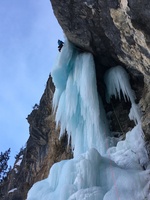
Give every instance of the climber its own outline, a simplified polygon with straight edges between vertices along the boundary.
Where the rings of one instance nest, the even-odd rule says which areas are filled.
[[[64,44],[65,43],[60,40],[58,40],[58,48],[59,52],[60,52]]]

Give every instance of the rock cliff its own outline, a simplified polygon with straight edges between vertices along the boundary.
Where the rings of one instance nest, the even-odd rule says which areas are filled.
[[[107,104],[105,100],[105,86],[103,80],[104,72],[109,68],[119,64],[126,68],[129,74],[132,87],[136,93],[137,99],[142,111],[142,124],[148,151],[150,153],[150,83],[150,66],[149,68],[150,58],[150,4],[149,0],[96,0],[87,0],[83,1],[79,0],[51,0],[54,12],[66,36],[79,50],[91,52],[94,56],[96,67],[97,82],[98,90],[102,97],[108,117],[110,120],[110,127],[112,131],[116,132],[116,137],[125,137],[124,133],[132,127],[133,123],[128,118],[130,103],[121,102],[113,99],[111,104]],[[51,77],[49,77],[45,91],[40,101],[39,105],[36,105],[31,113],[27,118],[30,125],[30,136],[26,147],[22,153],[23,157],[18,157],[14,166],[7,179],[1,187],[1,192],[4,200],[25,200],[27,192],[34,183],[46,177],[52,164],[62,159],[69,158],[72,156],[70,147],[67,147],[67,136],[65,136],[59,140],[58,139],[59,130],[55,130],[54,116],[52,110],[52,100],[54,88]],[[12,193],[11,189],[16,189]],[[17,164],[20,159],[20,165]]]
[[[66,135],[59,140],[59,130],[56,130],[53,111],[52,110],[52,101],[54,90],[54,86],[52,82],[51,76],[49,76],[47,83],[46,88],[42,97],[40,101],[39,105],[35,105],[33,110],[30,115],[28,115],[27,119],[30,126],[29,129],[30,136],[26,144],[26,148],[19,153],[13,168],[9,173],[6,180],[4,182],[0,187],[0,192],[1,196],[0,199],[9,200],[25,200],[28,191],[34,183],[47,177],[49,172],[50,167],[55,163],[63,159],[72,158],[71,148],[67,145],[68,140]]]
[[[87,0],[83,1],[79,0],[61,0],[63,1],[55,0],[51,0],[54,13],[66,36],[73,44],[85,51],[91,52],[94,56],[96,65],[98,89],[102,92],[102,78],[105,71],[109,68],[119,64],[126,68],[130,75],[132,86],[136,92],[137,98],[142,110],[142,124],[145,135],[145,139],[147,142],[147,147],[149,152],[150,130],[150,89],[150,35],[150,1],[148,0],[107,0]]]

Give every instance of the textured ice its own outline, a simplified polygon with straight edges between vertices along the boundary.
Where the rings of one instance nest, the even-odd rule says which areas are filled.
[[[115,200],[150,200],[149,190],[150,180],[150,171],[147,167],[148,159],[144,144],[143,135],[141,127],[139,107],[135,104],[135,96],[134,91],[130,87],[128,74],[122,67],[118,66],[109,70],[106,74],[105,79],[108,91],[108,102],[112,95],[121,98],[121,92],[126,100],[131,101],[131,110],[129,115],[130,119],[134,119],[136,124],[134,128],[126,134],[126,139],[123,141],[113,142],[114,139],[110,137],[104,109],[102,103],[101,99],[98,95],[96,85],[95,67],[92,55],[88,53],[80,53],[75,49],[73,45],[66,41],[59,58],[52,72],[53,80],[56,88],[53,100],[54,109],[56,112],[56,123],[61,127],[60,136],[66,131],[71,138],[72,146],[74,150],[74,158],[69,160],[65,160],[54,164],[51,169],[48,178],[42,181],[35,183],[28,193],[27,200]]]
[[[45,180],[36,183],[28,193],[28,200],[49,200],[53,199],[62,200],[111,200],[144,200],[145,197],[148,197],[149,185],[149,176],[150,170],[145,171],[139,170],[124,170],[123,168],[119,168],[114,162],[109,159],[102,157],[96,149],[91,149],[77,158],[65,161],[54,164],[50,171],[49,177]]]
[[[107,88],[107,101],[110,102],[110,99],[113,94],[117,99],[118,96],[120,100],[121,98],[121,92],[126,102],[127,100],[131,102],[131,109],[129,115],[130,119],[135,121],[135,123],[139,123],[140,121],[141,116],[140,111],[138,105],[135,104],[135,99],[136,99],[134,91],[131,88],[129,81],[129,77],[126,71],[120,66],[116,66],[107,71],[105,75],[105,81]]]
[[[57,107],[56,116],[56,125],[60,124],[60,136],[62,136],[66,129],[72,142],[72,146],[74,150],[74,154],[75,156],[85,152],[91,148],[95,148],[101,153],[105,153],[105,146],[104,142],[105,138],[108,133],[108,129],[106,125],[106,120],[100,120],[100,115],[103,111],[103,106],[101,110],[99,105],[100,103],[98,96],[96,83],[95,68],[93,57],[90,53],[79,53],[74,49],[72,45],[66,41],[59,58],[58,62],[55,67],[51,72],[54,84],[57,88],[53,98],[54,111]],[[60,74],[66,78],[59,78]],[[66,60],[66,62],[63,61]],[[104,119],[104,113],[103,116]]]
[[[117,164],[125,169],[144,169],[148,161],[148,158],[147,153],[145,148],[145,144],[143,138],[143,132],[140,124],[137,124],[132,130],[127,133],[126,134],[126,139],[117,143],[116,147],[112,147],[107,150],[107,156],[117,163]]]
[[[129,77],[126,71],[120,66],[116,66],[107,71],[104,78],[107,88],[107,101],[110,102],[110,99],[112,95],[114,95],[116,99],[118,96],[121,101],[121,92],[125,100],[127,100],[131,102],[131,107],[129,115],[129,118],[135,121],[136,125],[132,130],[127,133],[126,134],[126,139],[123,141],[119,141],[116,147],[111,147],[113,148],[108,149],[107,153],[111,159],[112,159],[119,165],[125,168],[141,169],[145,166],[148,161],[148,159],[143,138],[143,132],[141,126],[141,114],[138,106],[135,102],[135,94],[133,90],[131,88],[129,81]]]

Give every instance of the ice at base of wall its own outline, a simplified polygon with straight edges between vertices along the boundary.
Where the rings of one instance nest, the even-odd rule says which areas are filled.
[[[120,200],[142,200],[150,198],[149,193],[149,188],[150,180],[149,178],[150,174],[150,170],[142,171],[144,170],[138,170],[124,169],[117,166],[114,162],[107,158],[101,156],[96,149],[90,149],[89,151],[75,159],[67,160],[54,164],[50,171],[49,177],[42,181],[36,183],[28,193],[28,200],[50,200],[54,199],[61,200]]]

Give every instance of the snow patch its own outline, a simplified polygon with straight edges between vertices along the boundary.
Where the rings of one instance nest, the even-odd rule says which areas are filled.
[[[18,189],[16,188],[14,188],[10,190],[9,189],[8,193],[12,193]]]
[[[20,166],[21,162],[22,162],[22,159],[19,159],[15,165]]]
[[[14,169],[15,173],[18,173],[18,170],[15,166]]]

